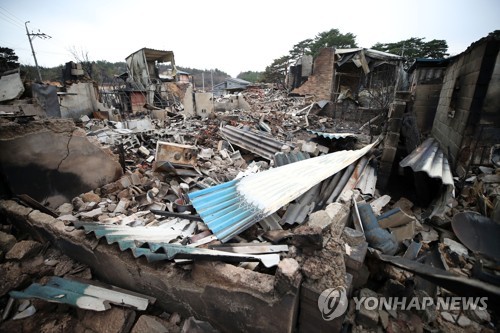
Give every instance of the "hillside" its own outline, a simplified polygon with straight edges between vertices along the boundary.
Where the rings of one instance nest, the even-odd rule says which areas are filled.
[[[90,75],[94,80],[101,84],[109,84],[113,82],[115,76],[123,73],[127,71],[126,64],[125,62],[117,62],[113,63],[100,60],[92,63]],[[211,70],[209,69],[200,69],[178,66],[178,70],[190,73],[193,77],[193,82],[197,88],[202,89],[203,85],[203,75],[205,82],[205,89],[210,91],[212,84],[212,78],[214,86],[215,85],[222,82],[227,78],[231,76],[230,75],[218,69]],[[41,67],[41,73],[44,81],[62,82],[62,75],[63,65],[50,68]],[[36,67],[32,66],[21,65],[21,69],[23,78],[29,80],[35,80],[37,77]],[[160,73],[162,70],[161,65],[160,67]]]

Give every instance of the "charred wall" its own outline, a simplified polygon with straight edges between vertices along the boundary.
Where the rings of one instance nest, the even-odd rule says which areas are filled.
[[[499,77],[498,54],[500,41],[491,36],[477,42],[451,62],[446,72],[432,131],[432,135],[437,139],[448,154],[456,171],[462,176],[478,145],[476,141],[481,144],[482,156],[490,155],[486,151],[498,138],[499,127],[498,116],[491,117],[495,112],[488,112],[485,106],[494,104],[498,105],[499,96],[488,92],[497,89],[499,84],[498,75]],[[482,162],[488,164],[486,160]]]

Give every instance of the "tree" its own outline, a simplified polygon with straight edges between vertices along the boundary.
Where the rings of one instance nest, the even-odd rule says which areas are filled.
[[[402,56],[409,60],[417,58],[443,58],[449,55],[447,52],[448,48],[447,42],[444,40],[437,40],[435,39],[428,42],[424,42],[424,38],[413,37],[406,40],[392,43],[377,43],[371,47],[374,49]]]
[[[449,55],[447,52],[448,48],[447,42],[444,40],[439,40],[433,39],[423,45],[422,50],[423,54],[421,56],[425,58],[443,58]]]
[[[77,63],[80,63],[85,74],[91,79],[97,79],[95,78],[94,77],[94,66],[95,62],[90,61],[88,51],[84,51],[82,48],[79,52],[73,45],[72,49],[69,50],[72,55]]]
[[[320,33],[315,37],[311,46],[310,47],[310,51],[313,56],[316,56],[322,48],[326,47],[345,48],[352,48],[357,47],[356,38],[355,34],[349,33],[343,34],[337,29],[330,29],[329,31],[325,31]]]
[[[307,54],[311,54],[311,48],[315,40],[311,39],[306,39],[294,45],[292,49],[289,52],[291,59],[296,60],[297,60],[303,55]]]
[[[289,55],[286,55],[274,60],[270,66],[267,66],[263,75],[263,82],[285,84],[285,80],[291,58]]]
[[[15,54],[14,50],[6,47],[0,47],[0,73],[13,69],[19,68],[18,56]]]
[[[58,82],[62,82],[62,74],[63,66],[62,65],[55,67],[39,67],[41,74],[45,81]],[[21,73],[23,80],[34,81],[38,80],[38,75],[37,70],[35,66],[24,65],[20,65]]]
[[[262,72],[252,71],[244,71],[246,72],[242,72],[237,75],[237,78],[251,82],[255,83],[260,81],[263,74]]]

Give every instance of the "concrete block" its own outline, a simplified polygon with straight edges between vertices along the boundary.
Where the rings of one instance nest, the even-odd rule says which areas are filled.
[[[21,260],[30,258],[37,254],[42,248],[42,244],[36,241],[24,240],[17,243],[6,253],[5,258],[8,259],[12,259]]]
[[[346,243],[351,246],[355,246],[360,244],[364,242],[365,241],[365,237],[363,232],[349,227],[345,227],[343,231],[342,237],[345,242]]]
[[[0,77],[0,102],[6,101],[19,98],[25,90],[24,87],[23,82],[21,78],[20,72],[15,72],[15,73],[4,75]]]
[[[402,118],[406,108],[406,102],[398,101],[396,101],[390,105],[388,117],[391,118]]]
[[[115,333],[125,333],[130,332],[136,316],[135,311],[125,308],[112,307],[111,309],[101,312],[90,311],[80,312],[81,321],[80,321],[83,326],[96,332]]]
[[[397,148],[393,147],[386,147],[388,148],[384,148],[381,159],[382,162],[387,162],[385,163],[390,164],[390,168],[392,168],[392,163],[394,160],[397,150]]]
[[[315,156],[318,155],[319,151],[318,146],[316,143],[312,142],[304,142],[302,145],[301,150]]]
[[[416,232],[416,221],[414,220],[409,223],[408,224],[393,228],[389,228],[394,235],[396,239],[396,241],[401,242],[408,239],[412,239],[415,236]]]
[[[375,328],[378,323],[379,314],[377,308],[373,309],[366,307],[366,302],[363,302],[360,307],[356,314],[356,322],[361,325],[365,328]],[[377,293],[367,288],[360,289],[359,297],[360,299],[364,297],[378,297]]]
[[[294,232],[290,241],[291,244],[301,249],[318,250],[322,249],[323,245],[323,233],[322,235],[323,230],[318,226],[302,225],[293,230]]]
[[[388,132],[385,137],[384,140],[384,147],[392,147],[397,148],[398,146],[399,141],[400,137],[400,133],[398,132]]]
[[[308,219],[307,225],[313,227],[318,227],[323,231],[327,229],[333,221],[333,217],[330,216],[326,211],[327,210],[322,210],[312,213],[309,217],[309,221]]]
[[[197,115],[203,118],[208,118],[214,111],[213,93],[194,93],[195,107],[196,111],[196,115]]]
[[[352,272],[356,272],[361,269],[365,259],[368,247],[368,243],[366,241],[362,241],[360,244],[354,245],[345,244],[346,250],[344,254],[344,259],[346,267],[347,272],[351,273]]]
[[[330,227],[331,235],[338,238],[340,237],[349,219],[350,210],[350,206],[346,204],[343,204],[335,202],[330,204],[325,208],[325,212],[329,215],[333,222]]]
[[[299,287],[302,280],[302,276],[300,272],[300,266],[296,260],[292,258],[285,258],[279,262],[275,275],[275,290],[280,294],[285,294],[292,291],[297,292]]]
[[[399,133],[401,129],[402,118],[390,118],[388,121],[388,132],[392,132]]]
[[[146,315],[141,315],[132,329],[131,333],[164,333],[169,332],[168,328],[163,324],[155,317]]]
[[[13,235],[5,233],[0,231],[0,250],[4,252],[8,252],[16,243],[17,241],[15,237]]]

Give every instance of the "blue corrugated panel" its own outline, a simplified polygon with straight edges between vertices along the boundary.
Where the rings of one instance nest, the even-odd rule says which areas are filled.
[[[105,237],[108,244],[117,243],[121,251],[131,250],[135,258],[143,256],[147,258],[148,262],[164,260],[183,259],[195,259],[228,261],[232,262],[251,261],[260,261],[264,266],[269,267],[277,265],[280,259],[278,254],[265,254],[261,255],[232,253],[169,243],[170,239],[166,237],[173,237],[166,228],[158,227],[131,227],[82,222],[77,221],[73,224],[78,228],[83,227],[87,233],[93,232],[97,238]],[[234,218],[229,220],[230,223],[234,223],[229,230],[234,230],[235,226],[239,224],[234,222],[246,215],[244,214],[236,214]],[[208,188],[209,192],[213,192],[214,188]],[[149,248],[141,247],[147,244]],[[156,253],[161,250],[164,253]],[[226,194],[221,196],[227,198]]]
[[[14,298],[37,298],[52,302],[72,305],[84,309],[99,311],[104,311],[110,309],[109,303],[117,304],[123,306],[132,307],[142,311],[147,309],[148,303],[155,303],[155,298],[146,296],[142,297],[135,293],[114,287],[105,288],[98,286],[73,280],[53,276],[47,281],[45,285],[34,283],[23,291],[10,291],[10,296]]]
[[[260,210],[246,202],[239,194],[236,188],[239,180],[235,180],[198,191],[190,193],[189,197],[199,215],[220,241],[225,242],[246,229],[256,222],[260,221],[263,217]]]

